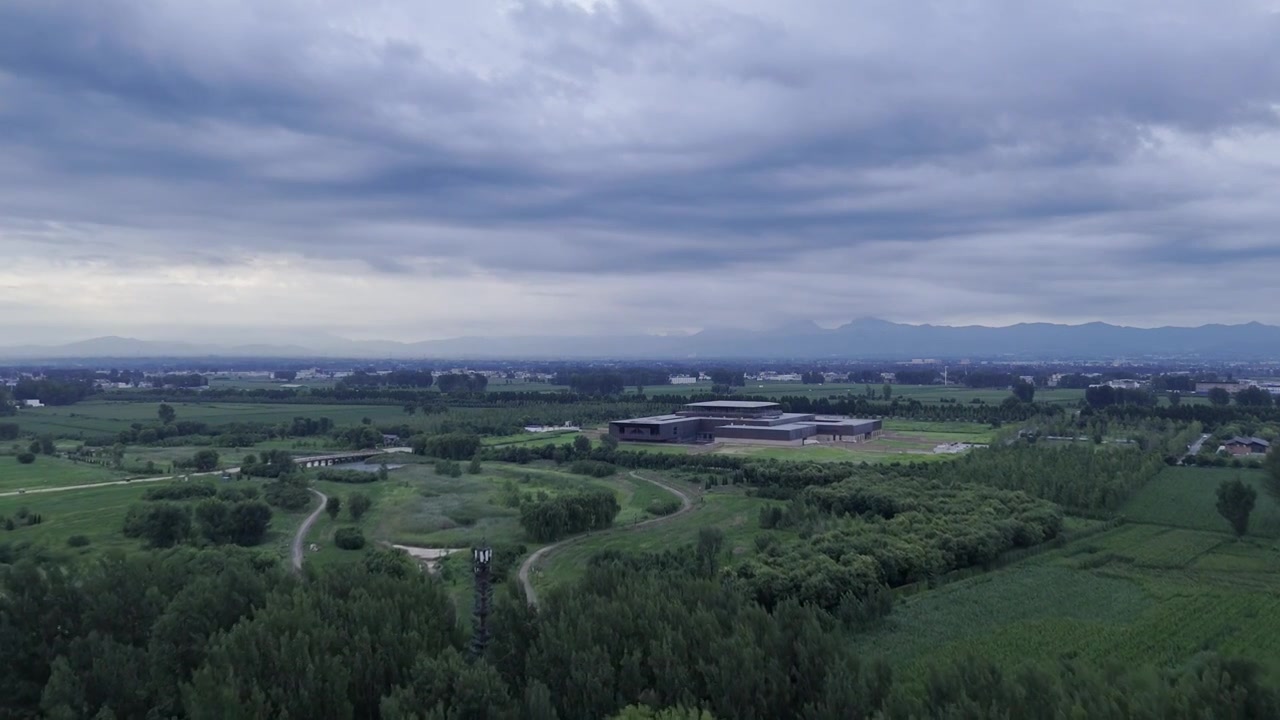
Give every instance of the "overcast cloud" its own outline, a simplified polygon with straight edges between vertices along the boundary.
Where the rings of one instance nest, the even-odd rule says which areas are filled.
[[[907,322],[1007,324],[1027,320],[1155,325],[1258,320],[1280,324],[1280,16],[1276,2],[940,0],[657,0],[424,2],[420,0],[3,0],[0,9],[0,316],[8,345],[116,334],[172,339],[312,326],[350,337],[413,340],[469,334],[575,334],[684,331],[711,326],[761,327],[808,318],[828,326],[866,315]]]

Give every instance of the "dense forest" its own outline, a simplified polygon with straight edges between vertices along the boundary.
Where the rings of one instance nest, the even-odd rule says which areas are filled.
[[[443,585],[391,551],[367,551],[363,563],[293,576],[274,561],[245,550],[184,548],[128,554],[65,567],[30,555],[0,568],[0,715],[16,718],[234,718],[247,717],[432,719],[461,718],[590,720],[621,717],[723,718],[1087,717],[1092,718],[1277,717],[1280,701],[1272,679],[1251,663],[1205,655],[1175,668],[1105,667],[1078,661],[1032,661],[1011,674],[976,658],[936,664],[922,677],[896,675],[886,663],[858,653],[857,626],[820,608],[788,601],[766,609],[721,575],[701,549],[690,547],[658,557],[598,556],[579,583],[550,593],[537,610],[528,607],[514,584],[500,587],[490,625],[492,640],[482,658],[468,660],[467,634]]]

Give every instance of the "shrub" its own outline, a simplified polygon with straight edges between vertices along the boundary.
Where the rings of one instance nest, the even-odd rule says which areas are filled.
[[[178,500],[176,501],[214,497],[217,493],[217,487],[207,483],[173,483],[166,485],[150,488],[144,493],[144,499],[150,501]]]
[[[84,547],[89,545],[91,541],[87,536],[80,534],[70,536],[67,540],[67,545],[71,547]]]
[[[307,507],[311,501],[310,493],[303,487],[289,483],[276,481],[264,485],[264,497],[270,505],[286,510],[300,510]]]
[[[361,484],[373,482],[379,479],[379,475],[374,472],[368,472],[357,470],[341,470],[327,469],[319,471],[316,475],[317,479],[324,481],[354,484]]]
[[[365,544],[365,538],[360,528],[354,527],[343,527],[334,532],[334,543],[338,548],[346,550],[358,550],[363,548]]]
[[[617,473],[618,469],[616,465],[607,462],[592,460],[579,460],[572,463],[569,468],[570,472],[577,474],[600,478],[611,476]]]
[[[35,454],[28,452],[24,452],[17,454],[16,459],[21,464],[31,464],[35,462],[36,458]]]
[[[655,500],[651,502],[647,508],[647,512],[656,516],[662,516],[669,515],[680,509],[682,503],[677,499],[671,498],[664,500]]]

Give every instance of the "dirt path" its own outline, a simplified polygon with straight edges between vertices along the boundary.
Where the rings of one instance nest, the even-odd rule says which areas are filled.
[[[0,492],[0,497],[4,497],[89,489],[122,485],[166,481],[177,481],[184,477],[188,476],[192,478],[216,475],[221,475],[225,472],[233,475],[239,472],[239,468],[228,468],[228,469],[211,471],[151,477],[135,477],[113,481],[53,487],[35,488],[13,491]]]
[[[661,481],[641,476],[637,471],[630,471],[630,477],[654,484],[675,495],[680,499],[681,505],[680,509],[668,515],[655,517],[636,524],[619,527],[613,527],[577,535],[544,547],[530,555],[519,568],[518,577],[530,605],[536,607],[538,603],[537,595],[530,578],[531,571],[544,560],[565,546],[604,534],[615,532],[624,532],[659,524],[671,520],[692,510],[694,506],[690,497],[685,491]]]
[[[320,501],[317,508],[305,519],[299,528],[293,540],[291,554],[293,568],[297,571],[301,571],[303,560],[303,547],[306,536],[312,526],[326,507],[328,497],[323,493],[313,488],[309,488],[310,492],[317,496]]]

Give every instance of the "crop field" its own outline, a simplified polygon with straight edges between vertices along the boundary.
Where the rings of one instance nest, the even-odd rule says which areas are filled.
[[[1259,470],[1201,467],[1168,467],[1162,471],[1122,507],[1121,512],[1129,521],[1161,524],[1197,530],[1229,532],[1229,525],[1216,511],[1216,489],[1221,482],[1239,479],[1256,489],[1257,499],[1249,524],[1249,535],[1280,539],[1280,507],[1264,488],[1265,471]]]
[[[1272,540],[1237,540],[1225,534],[1150,525],[1129,524],[1005,568],[913,596],[900,603],[884,626],[863,638],[867,649],[885,656],[909,674],[920,674],[932,659],[978,654],[1012,668],[1028,657],[1082,657],[1100,661],[1176,663],[1204,648],[1245,655],[1269,663],[1280,660],[1280,640],[1267,623],[1280,615],[1280,557]]]
[[[577,431],[557,431],[542,433],[523,433],[514,435],[498,436],[487,436],[482,439],[483,444],[488,447],[504,447],[513,446],[538,447],[546,445],[556,445],[570,443],[581,433]]]
[[[368,416],[373,422],[417,424],[425,420],[421,415],[406,415],[400,406],[384,405],[345,405],[224,403],[171,403],[179,419],[205,422],[214,425],[242,422],[287,422],[296,417],[328,417],[337,425],[355,425]],[[158,403],[140,403],[96,400],[65,406],[25,409],[15,417],[22,432],[69,437],[81,437],[116,433],[137,422],[148,423],[156,421]]]
[[[14,456],[0,454],[0,492],[96,483],[122,479],[125,473],[115,471],[102,466],[78,462],[51,456],[39,455],[34,463],[25,465],[18,463]]]

